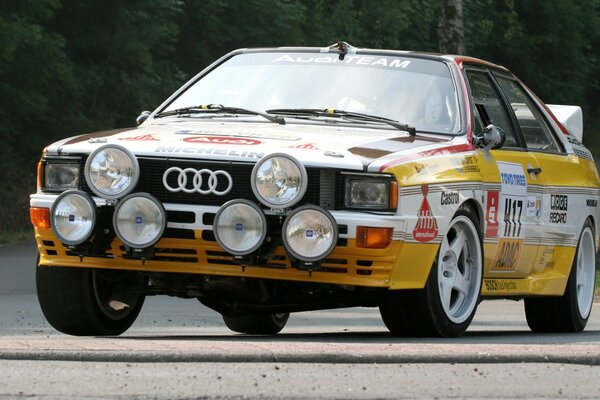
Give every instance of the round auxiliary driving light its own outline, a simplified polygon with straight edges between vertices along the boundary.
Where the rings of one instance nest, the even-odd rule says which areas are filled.
[[[124,198],[117,206],[114,211],[113,222],[115,232],[119,239],[127,246],[134,248],[146,248],[151,246],[157,242],[161,237],[166,227],[167,222],[165,209],[159,201],[150,195],[145,193],[135,193]]]
[[[338,227],[332,215],[323,209],[315,206],[308,205],[299,208],[290,213],[286,219],[283,226],[283,240],[285,248],[296,258],[303,261],[312,262],[320,260],[329,255],[336,245],[338,236]]]
[[[275,153],[261,159],[255,166],[252,172],[251,184],[253,192],[260,202],[269,207],[274,208],[287,208],[297,203],[304,196],[307,186],[307,172],[303,165],[296,159],[288,155],[281,153]]]
[[[129,193],[134,189],[139,177],[139,166],[136,157],[123,147],[116,145],[106,145],[97,149],[91,153],[86,162],[85,169],[85,178],[88,185],[95,194],[106,199],[114,199],[122,197]]]
[[[96,219],[96,206],[92,198],[87,193],[77,190],[71,190],[63,193],[57,198],[52,207],[51,212],[51,226],[55,234],[61,242],[67,245],[77,245],[86,242],[90,237],[94,230]]]
[[[233,200],[224,204],[218,211],[215,216],[213,224],[214,234],[217,241],[220,246],[229,253],[236,255],[246,255],[255,251],[264,241],[267,231],[267,223],[265,215],[256,204],[246,200]]]

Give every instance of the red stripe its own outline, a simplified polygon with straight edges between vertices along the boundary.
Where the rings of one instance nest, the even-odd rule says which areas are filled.
[[[473,146],[468,143],[464,143],[457,145],[439,148],[406,155],[400,157],[389,162],[385,164],[380,168],[379,172],[384,172],[386,169],[396,165],[410,161],[427,157],[434,156],[459,153],[468,151],[473,150]]]

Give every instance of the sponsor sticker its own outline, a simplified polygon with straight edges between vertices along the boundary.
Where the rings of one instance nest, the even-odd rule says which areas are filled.
[[[501,182],[500,203],[500,213],[503,217],[500,222],[502,226],[500,230],[500,236],[505,237],[524,238],[524,229],[522,229],[522,219],[527,202],[527,180],[521,164],[498,162]]]
[[[378,67],[394,69],[404,69],[411,64],[410,60],[389,57],[371,56],[346,55],[343,59],[340,59],[338,55],[330,55],[324,54],[317,56],[302,56],[298,55],[284,54],[273,59],[271,63],[304,64],[346,64]]]
[[[197,154],[221,156],[244,158],[258,159],[262,158],[265,154],[264,152],[244,151],[234,150],[223,148],[190,147],[172,146],[159,146],[154,149],[155,153],[165,154]]]
[[[452,205],[459,204],[460,200],[459,192],[455,191],[450,192],[442,191],[440,201],[441,205]]]
[[[550,207],[551,211],[549,215],[549,222],[556,224],[566,224],[567,222],[568,200],[568,196],[564,195],[554,194],[550,194]]]
[[[262,141],[254,139],[248,138],[239,137],[219,136],[195,136],[189,137],[183,139],[184,142],[189,143],[212,144],[239,145],[259,145],[263,143]]]
[[[438,227],[437,222],[432,213],[427,197],[429,190],[428,185],[422,185],[421,189],[423,196],[423,200],[419,209],[417,222],[413,232],[414,239],[420,242],[430,242],[438,235]]]
[[[540,220],[541,212],[541,197],[539,196],[528,196],[527,198],[526,215],[527,217],[532,218],[538,221]]]
[[[487,191],[486,206],[486,237],[498,237],[498,229],[499,225],[498,221],[499,205],[499,191]]]
[[[147,135],[142,135],[124,138],[118,138],[118,140],[127,141],[160,141],[160,139],[156,138],[154,135],[150,134],[145,134]]]
[[[498,250],[492,264],[491,271],[496,272],[509,272],[515,270],[520,257],[523,244],[523,240],[519,239],[500,239],[498,245]]]
[[[451,161],[455,170],[459,173],[480,173],[480,168],[478,164],[478,157],[474,155],[470,155],[462,158],[456,159],[452,159]]]
[[[524,238],[525,230],[522,226],[522,219],[527,214],[528,204],[528,200],[534,200],[533,204],[536,204],[535,199],[531,199],[527,197],[527,182],[525,173],[521,164],[498,162],[498,166],[501,184],[501,189],[498,197],[499,215],[497,228],[496,228],[499,239],[494,258],[490,270],[497,272],[510,272],[516,270],[524,244]],[[487,208],[492,207],[493,201],[497,199],[492,198]]]
[[[488,292],[501,291],[512,291],[517,290],[517,284],[514,280],[494,279],[484,279],[484,283],[485,287]]]
[[[300,149],[311,150],[319,150],[319,147],[316,145],[312,143],[303,143],[305,144],[301,144],[290,146],[288,147],[291,148]]]
[[[555,251],[554,247],[546,246],[545,246],[539,257],[538,264],[539,265],[545,268],[551,267],[554,266],[554,251]]]
[[[271,132],[267,134],[244,132],[225,132],[221,131],[201,130],[183,129],[175,132],[175,134],[181,135],[196,136],[207,136],[224,137],[247,138],[270,140],[296,141],[300,140],[300,137],[293,137],[288,134],[279,134]]]

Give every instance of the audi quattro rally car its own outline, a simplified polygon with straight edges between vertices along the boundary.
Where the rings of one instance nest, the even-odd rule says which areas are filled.
[[[523,298],[528,324],[536,332],[584,330],[593,303],[599,215],[599,175],[590,153],[582,144],[581,109],[570,106],[546,106],[506,68],[473,58],[394,51],[357,49],[342,42],[327,48],[242,49],[227,54],[185,84],[153,112],[143,112],[137,128],[95,133],[65,139],[46,147],[40,163],[37,193],[31,195],[31,215],[38,247],[37,290],[43,314],[55,329],[73,335],[115,335],[126,331],[135,320],[146,296],[162,294],[195,299],[222,314],[226,325],[235,332],[272,335],[283,329],[290,312],[353,306],[379,307],[385,325],[396,335],[459,336],[469,327],[480,298]]]

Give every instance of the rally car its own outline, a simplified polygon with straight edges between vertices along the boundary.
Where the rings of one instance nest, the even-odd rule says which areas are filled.
[[[53,328],[71,335],[119,335],[128,329],[137,317],[146,295],[166,295],[194,299],[222,314],[225,324],[233,331],[251,334],[275,334],[283,328],[291,312],[355,306],[377,307],[391,334],[403,336],[460,336],[469,327],[481,299],[501,298],[524,299],[527,322],[534,332],[583,331],[594,299],[595,257],[599,239],[599,176],[591,154],[582,144],[582,115],[579,106],[546,106],[506,68],[470,57],[355,48],[341,41],[329,47],[244,49],[229,53],[198,74],[153,111],[140,114],[137,127],[70,137],[45,147],[39,166],[37,192],[31,196],[31,216],[38,248],[37,291],[43,313]]]

